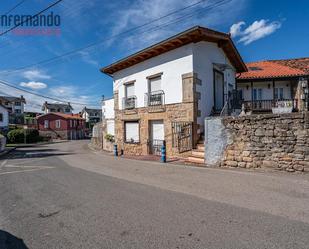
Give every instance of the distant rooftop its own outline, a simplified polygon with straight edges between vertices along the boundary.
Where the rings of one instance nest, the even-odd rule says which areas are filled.
[[[270,60],[257,62],[247,63],[248,72],[244,72],[238,75],[239,80],[262,79],[281,78],[290,77],[294,77],[309,76],[309,58],[296,58],[298,59],[275,60]]]

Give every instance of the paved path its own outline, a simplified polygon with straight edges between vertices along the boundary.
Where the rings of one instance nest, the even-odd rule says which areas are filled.
[[[86,141],[78,141],[23,149],[19,149],[0,161],[0,248],[138,248],[298,248],[308,248],[309,242],[309,176],[299,174],[246,172],[237,170],[203,169],[170,164],[165,165],[158,163],[114,158],[106,154],[89,150]],[[8,241],[14,246],[8,247]]]

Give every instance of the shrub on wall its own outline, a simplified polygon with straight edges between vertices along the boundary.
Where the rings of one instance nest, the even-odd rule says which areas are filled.
[[[115,140],[114,136],[110,134],[106,134],[105,137],[106,140],[112,143],[116,141]]]

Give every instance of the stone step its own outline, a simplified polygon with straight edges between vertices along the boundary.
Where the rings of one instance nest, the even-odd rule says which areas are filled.
[[[198,157],[190,156],[187,158],[187,162],[192,163],[200,164],[204,164],[204,158],[202,158]]]
[[[204,144],[197,144],[196,149],[197,147],[197,150],[201,151],[205,151],[205,147]]]
[[[192,152],[192,156],[202,158],[204,158],[205,154],[204,150],[193,150]]]

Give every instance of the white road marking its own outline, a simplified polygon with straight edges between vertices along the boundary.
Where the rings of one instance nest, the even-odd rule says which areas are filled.
[[[1,163],[1,167],[3,167],[7,162],[7,160],[6,160]]]
[[[5,175],[9,174],[22,173],[34,171],[44,170],[45,169],[49,169],[47,168],[36,168],[38,169],[34,169],[22,170],[18,171],[6,172],[0,173],[0,175]],[[50,167],[48,168],[52,168],[54,167]]]
[[[55,167],[47,166],[25,166],[11,165],[6,165],[5,168],[43,168],[41,169],[48,168],[53,168]]]

